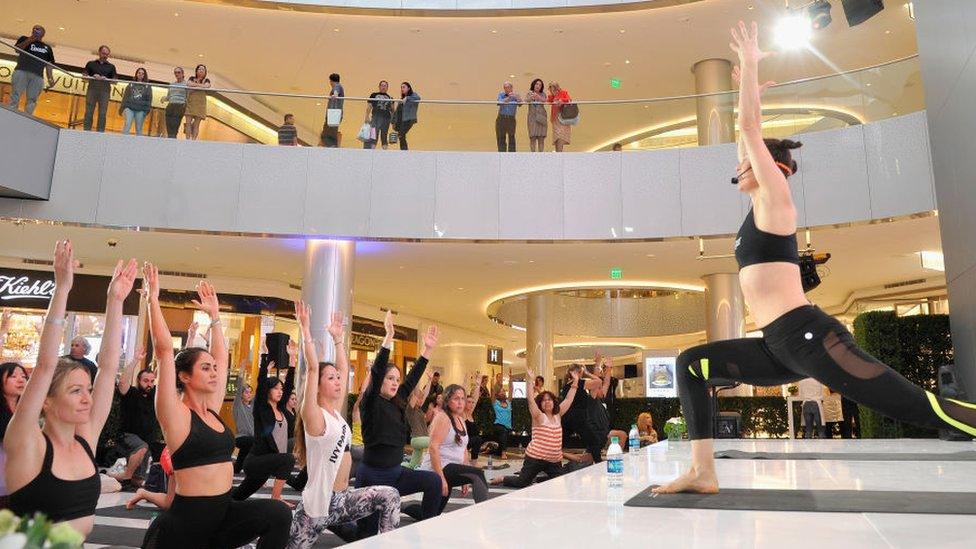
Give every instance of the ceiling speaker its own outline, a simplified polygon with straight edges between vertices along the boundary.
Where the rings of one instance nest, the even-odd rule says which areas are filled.
[[[853,27],[862,23],[875,15],[884,9],[884,4],[883,0],[842,0],[844,12],[849,25]]]

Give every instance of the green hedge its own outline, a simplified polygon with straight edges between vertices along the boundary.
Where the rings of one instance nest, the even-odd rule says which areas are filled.
[[[877,311],[860,314],[854,321],[854,336],[859,346],[874,357],[891,367],[916,385],[934,393],[937,389],[937,375],[939,366],[954,362],[948,315],[923,315],[899,317],[892,311]],[[861,434],[863,438],[931,438],[939,436],[936,430],[919,427],[891,419],[867,407],[860,406]]]

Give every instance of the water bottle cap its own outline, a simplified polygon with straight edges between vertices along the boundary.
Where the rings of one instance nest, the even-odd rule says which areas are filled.
[[[619,440],[618,437],[614,436],[612,437],[611,438],[611,443],[614,444],[619,444]]]

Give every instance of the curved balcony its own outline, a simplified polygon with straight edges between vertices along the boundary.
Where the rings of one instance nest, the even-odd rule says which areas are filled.
[[[616,141],[624,144],[623,152],[520,153],[477,152],[494,146],[495,103],[426,100],[421,103],[421,122],[409,137],[421,149],[431,143],[455,150],[363,150],[353,134],[363,119],[364,102],[346,97],[343,148],[269,146],[257,143],[177,140],[53,128],[5,109],[0,112],[0,140],[17,145],[0,148],[0,161],[14,167],[0,184],[17,191],[15,183],[30,180],[28,195],[46,200],[0,199],[0,216],[113,227],[373,239],[554,240],[633,240],[722,235],[735,232],[749,204],[729,182],[737,163],[734,143],[697,148],[693,115],[699,96],[604,102],[579,101],[583,121],[574,128],[573,149],[603,151]],[[837,75],[786,84],[767,91],[765,129],[767,136],[794,136],[805,143],[796,153],[801,169],[791,180],[801,226],[812,227],[916,214],[936,209],[923,98],[915,58]],[[214,89],[210,102],[246,98],[258,102],[321,102],[325,99]],[[732,109],[733,93],[718,95]]]

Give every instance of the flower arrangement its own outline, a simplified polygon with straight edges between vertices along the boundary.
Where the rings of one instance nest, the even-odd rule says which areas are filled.
[[[0,549],[80,549],[84,543],[84,537],[76,530],[66,523],[53,523],[40,513],[36,513],[33,517],[19,518],[10,511],[5,509],[0,511]]]
[[[674,441],[681,440],[687,431],[686,423],[682,417],[671,417],[665,424],[664,431],[669,441]]]

